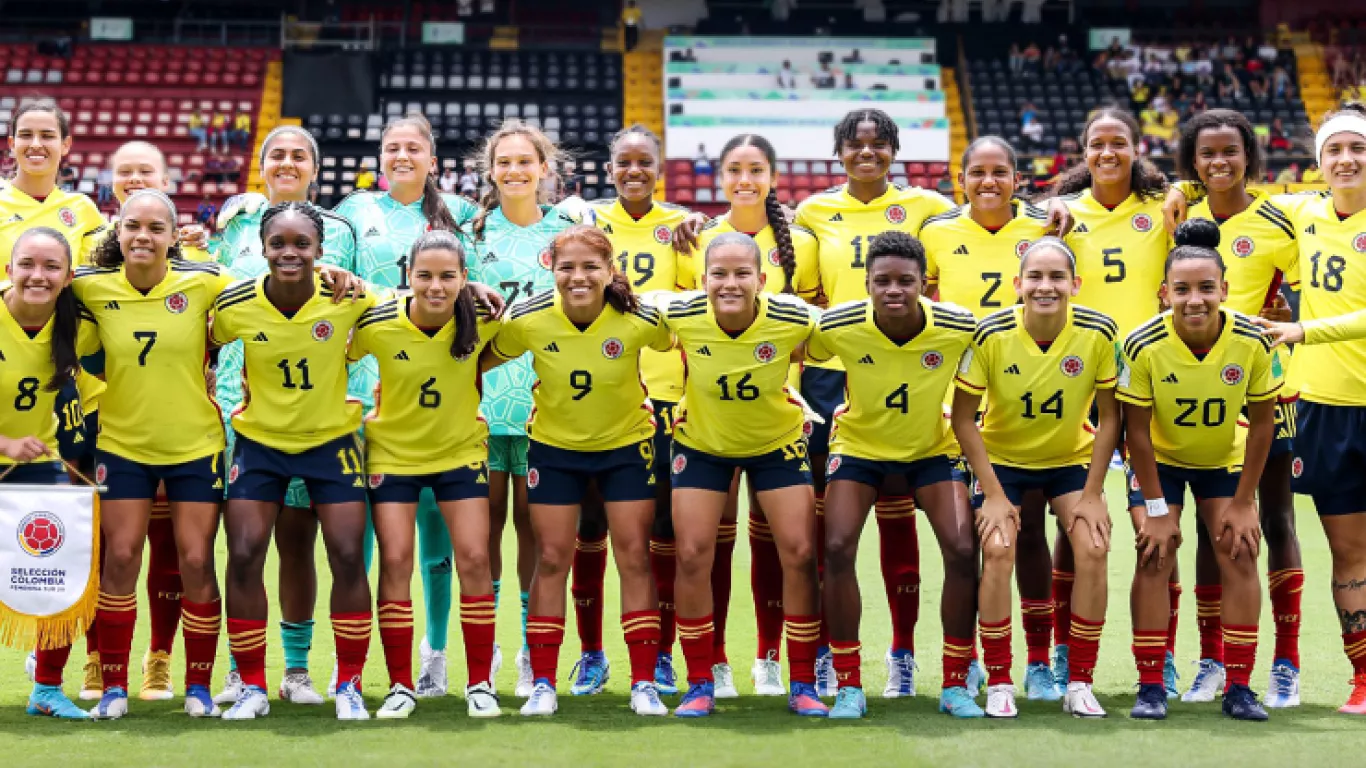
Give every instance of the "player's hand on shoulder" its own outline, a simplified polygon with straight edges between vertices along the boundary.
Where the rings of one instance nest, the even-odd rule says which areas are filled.
[[[496,290],[482,283],[472,281],[466,284],[470,287],[476,301],[488,309],[491,319],[500,319],[506,307],[506,302],[503,296]]]

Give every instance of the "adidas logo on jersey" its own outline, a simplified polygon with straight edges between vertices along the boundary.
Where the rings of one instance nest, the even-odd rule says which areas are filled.
[[[4,351],[0,351],[0,362],[5,362],[6,360],[5,356],[3,352]]]
[[[364,235],[366,237],[377,237],[381,235],[377,227],[372,226],[367,229]]]
[[[405,350],[400,350],[400,352],[394,355],[393,360],[409,361],[410,359]]]
[[[859,359],[859,363],[864,364],[874,364],[874,361],[871,355],[866,355]]]
[[[610,235],[614,234],[613,228],[610,223],[606,223],[603,228],[604,234]]]
[[[560,351],[557,343],[553,342],[545,347],[544,347],[543,351],[554,352]]]
[[[264,332],[259,332],[253,337],[253,341],[260,342],[268,342],[268,338]]]
[[[843,222],[842,214],[836,213],[830,217],[829,222]]]
[[[1073,230],[1075,234],[1076,233],[1085,233],[1089,232],[1089,230],[1085,223],[1081,223]]]
[[[704,345],[697,350],[696,354],[702,356],[710,356],[711,354],[707,346]]]
[[[964,244],[959,246],[958,248],[953,251],[953,254],[958,255],[969,255],[968,247]]]
[[[1021,372],[1017,364],[1013,364],[1008,367],[1004,371],[1006,374],[1019,375]]]
[[[111,301],[105,304],[104,309],[109,310],[119,310],[120,308],[118,301]]]
[[[1161,380],[1165,383],[1175,384],[1179,383],[1177,378],[1175,374],[1171,373],[1166,376]]]
[[[488,264],[496,262],[498,258],[495,252],[490,251],[484,255],[481,260],[481,264]]]
[[[1315,235],[1316,233],[1316,228],[1313,223],[1304,230],[1306,234]]]

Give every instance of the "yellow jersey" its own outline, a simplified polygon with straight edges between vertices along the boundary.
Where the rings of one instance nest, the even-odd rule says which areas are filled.
[[[1226,279],[1229,285],[1229,294],[1224,304],[1235,311],[1248,315],[1256,315],[1275,297],[1271,292],[1278,269],[1284,276],[1284,280],[1291,288],[1298,289],[1298,246],[1293,225],[1285,211],[1264,191],[1248,190],[1254,201],[1243,211],[1223,221],[1218,221],[1211,211],[1207,198],[1189,208],[1188,218],[1199,218],[1217,222],[1221,230],[1219,250],[1227,269]]]
[[[59,392],[48,390],[48,384],[55,372],[51,357],[54,315],[41,329],[30,331],[19,325],[3,300],[10,287],[0,285],[0,435],[9,438],[36,437],[44,443],[51,455],[42,461],[55,461],[59,454],[56,437],[59,423],[56,402]],[[88,334],[87,314],[83,309],[80,332]],[[0,454],[0,466],[15,464],[12,459]],[[78,388],[82,382],[78,375]]]
[[[1158,312],[1160,305],[1158,294],[1165,278],[1164,269],[1169,250],[1169,235],[1166,230],[1162,210],[1163,199],[1142,200],[1134,193],[1112,210],[1097,202],[1090,189],[1061,198],[1067,205],[1074,219],[1074,226],[1064,239],[1074,251],[1077,259],[1077,276],[1081,278],[1081,288],[1074,302],[1088,307],[1104,307],[1117,324],[1121,335],[1128,333]]]
[[[580,329],[565,315],[559,291],[540,294],[510,310],[508,319],[489,347],[500,359],[511,360],[531,351],[538,382],[533,391],[535,405],[526,427],[530,439],[558,448],[584,452],[608,451],[652,438],[655,430],[653,415],[640,374],[640,353],[645,347],[661,351],[672,349],[671,337],[656,308],[644,306],[625,314],[606,304],[590,326]]]
[[[1061,333],[1044,350],[1025,330],[1021,305],[1001,310],[981,321],[971,346],[964,353],[955,382],[962,391],[986,397],[988,403],[982,421],[981,433],[992,463],[1028,469],[1044,469],[1089,463],[1094,437],[1086,425],[1096,390],[1115,388],[1117,375],[1116,323],[1103,313],[1072,303],[1068,309],[1068,320]]]
[[[1221,332],[1213,347],[1199,357],[1176,335],[1170,311],[1162,313],[1128,335],[1123,344],[1123,363],[1117,396],[1123,402],[1152,409],[1150,434],[1158,462],[1174,466],[1190,468],[1230,468],[1241,466],[1246,434],[1240,434],[1236,423],[1243,404],[1273,399],[1282,388],[1283,374],[1279,358],[1270,341],[1246,316],[1221,306]]]
[[[938,289],[938,300],[966,308],[978,319],[1017,302],[1012,280],[1020,274],[1020,258],[1027,246],[1045,234],[1047,212],[1024,201],[1013,201],[1015,216],[998,231],[990,231],[971,218],[971,205],[965,205],[931,218],[924,223],[919,236],[927,255],[926,285]]]
[[[254,441],[287,453],[300,453],[356,431],[360,427],[362,403],[347,398],[347,340],[360,316],[377,303],[376,294],[365,292],[354,301],[332,302],[332,292],[315,275],[313,296],[289,318],[274,306],[264,293],[267,276],[235,283],[222,293],[215,304],[212,341],[220,346],[239,339],[244,343],[244,402],[231,419],[234,430]]]
[[[219,294],[234,281],[217,264],[170,260],[163,280],[145,294],[128,283],[124,266],[78,268],[72,283],[74,295],[89,312],[97,329],[97,342],[79,350],[83,357],[103,348],[105,355],[104,374],[108,387],[101,399],[99,449],[133,461],[151,465],[179,464],[223,452],[225,440],[221,416],[205,381],[208,364],[206,336],[210,312]]]
[[[347,353],[352,362],[373,354],[378,364],[379,382],[375,408],[365,420],[367,472],[374,474],[419,475],[439,473],[486,460],[488,429],[479,416],[480,389],[478,355],[501,326],[479,305],[478,341],[472,354],[462,358],[451,357],[451,345],[457,331],[454,318],[433,333],[414,325],[409,315],[410,296],[380,303],[360,316]]]
[[[0,190],[0,260],[8,264],[14,243],[23,232],[34,227],[45,226],[62,233],[71,248],[73,265],[88,264],[107,227],[105,219],[94,202],[84,194],[68,192],[55,188],[43,201],[38,201],[11,185]]]
[[[672,249],[673,231],[689,213],[686,208],[667,203],[656,202],[645,216],[637,220],[623,208],[617,199],[590,202],[591,219],[611,240],[616,251],[618,269],[629,278],[635,291],[642,294],[657,291],[691,290],[695,288],[697,271],[692,256],[680,254]],[[640,366],[648,394],[652,400],[675,403],[681,398],[683,390],[683,364],[681,354],[675,350],[663,352],[647,348],[641,352]]]
[[[798,225],[790,225],[789,229],[795,252],[795,267],[793,279],[793,289],[796,295],[809,302],[815,302],[821,291],[819,264],[819,244],[814,233]],[[771,226],[767,226],[752,235],[763,255],[761,266],[766,277],[764,292],[780,294],[785,284],[775,237]],[[699,247],[695,259],[697,277],[694,283],[700,281],[702,277],[705,250],[716,237],[722,234],[738,232],[730,222],[727,214],[710,221],[698,235]]]
[[[684,395],[675,418],[674,437],[680,444],[715,455],[732,458],[757,456],[788,446],[803,436],[805,420],[801,405],[789,396],[786,382],[791,355],[804,344],[815,325],[815,310],[794,297],[763,293],[758,298],[757,317],[748,329],[733,337],[721,329],[705,293],[688,293],[669,303],[663,318],[686,355],[687,371]]]
[[[879,461],[909,462],[933,456],[957,454],[957,444],[941,409],[925,405],[938,404],[949,389],[964,351],[970,345],[977,326],[972,314],[963,308],[920,297],[918,301],[926,319],[920,334],[900,342],[888,338],[876,324],[871,300],[866,299],[845,304],[825,312],[807,344],[807,358],[821,361],[838,355],[847,370],[847,403],[835,414],[829,453]]]

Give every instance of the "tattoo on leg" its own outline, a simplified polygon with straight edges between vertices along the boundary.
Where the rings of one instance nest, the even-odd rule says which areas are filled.
[[[1344,632],[1350,633],[1357,632],[1366,631],[1366,610],[1350,611],[1344,609],[1340,611],[1340,621]]]
[[[1366,579],[1354,579],[1344,582],[1332,581],[1332,589],[1336,591],[1339,590],[1357,590],[1366,588]]]

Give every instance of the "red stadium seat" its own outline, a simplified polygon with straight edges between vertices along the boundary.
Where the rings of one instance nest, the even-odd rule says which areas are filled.
[[[675,203],[694,203],[694,196],[692,190],[688,189],[679,189],[672,193],[672,196]]]
[[[807,199],[812,194],[810,190],[802,189],[804,190],[798,190],[795,195],[795,200],[799,203]]]
[[[813,186],[813,177],[807,174],[792,174],[788,176],[793,188],[800,191],[809,191]]]
[[[811,185],[813,189],[820,190],[826,189],[832,186],[830,177],[825,175],[815,175],[811,177]]]
[[[907,176],[924,176],[927,172],[925,164],[917,162],[907,163]]]
[[[929,163],[928,170],[928,175],[935,177],[941,177],[947,175],[949,168],[947,163]]]
[[[694,178],[690,175],[679,175],[671,178],[669,184],[670,188],[675,189],[691,189],[694,185]]]
[[[673,175],[678,175],[691,174],[693,171],[693,164],[687,160],[671,160],[668,165],[669,173]]]
[[[705,174],[698,174],[693,177],[692,182],[693,182],[692,186],[699,189],[709,189],[714,187],[715,181],[713,176]]]

